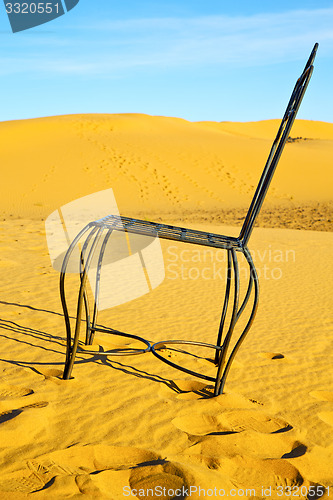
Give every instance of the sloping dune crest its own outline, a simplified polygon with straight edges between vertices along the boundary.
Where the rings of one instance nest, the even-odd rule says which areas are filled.
[[[113,188],[121,213],[140,214],[157,217],[163,216],[234,223],[244,216],[254,191],[279,124],[279,119],[253,123],[207,122],[193,123],[182,119],[134,114],[100,115],[75,115],[6,122],[0,123],[0,133],[2,138],[3,192],[0,202],[0,209],[3,214],[44,218],[57,207],[81,196],[109,187]],[[282,218],[290,222],[288,227],[306,227],[312,219],[313,228],[327,230],[327,207],[331,200],[330,176],[333,147],[333,124],[298,120],[292,131],[293,142],[287,144],[264,208],[269,213],[264,219],[266,225],[274,226],[270,207],[280,206]],[[21,170],[18,177],[16,165]]]

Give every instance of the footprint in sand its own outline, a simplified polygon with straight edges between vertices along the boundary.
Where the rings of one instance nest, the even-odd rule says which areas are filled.
[[[211,367],[216,367],[214,358],[198,358],[198,363],[204,366]],[[239,362],[238,360],[234,360],[233,363],[233,368],[241,368],[243,367],[243,363]]]
[[[42,489],[54,476],[48,467],[42,465],[35,461],[27,461],[27,468],[23,471],[18,471],[10,475],[7,479],[5,478],[0,481],[0,491],[7,492],[11,492],[32,493]]]
[[[272,417],[257,410],[243,410],[241,411],[231,411],[224,415],[225,420],[232,430],[238,432],[244,430],[250,429],[258,432],[267,434],[280,432],[288,430],[292,428],[285,420],[278,418]]]
[[[167,348],[166,346],[162,345],[158,348],[158,351],[161,355],[162,356],[166,358],[177,358],[181,353],[182,352],[177,349],[171,348]]]
[[[53,368],[48,368],[50,369],[40,369],[39,368],[38,373],[43,376],[46,381],[51,381],[57,384],[58,385],[66,384],[67,380],[63,380],[63,370],[61,370]]]
[[[302,456],[306,453],[307,447],[293,436],[286,433],[279,434],[261,435],[253,431],[247,431],[242,433],[234,433],[219,435],[210,435],[202,437],[196,437],[194,444],[187,449],[184,453],[188,456],[189,460],[199,463],[203,463],[210,468],[215,468],[214,464],[219,462],[219,460],[226,457],[229,458],[246,455],[259,459],[282,459],[294,458]]]
[[[207,383],[194,380],[184,380],[181,379],[177,380],[170,380],[166,385],[165,383],[161,384],[158,393],[162,397],[166,397],[170,399],[181,399],[185,400],[200,399],[204,399],[212,397],[214,389],[213,385],[208,385]]]
[[[160,387],[158,393],[162,398],[185,400],[209,400],[215,404],[217,403],[226,408],[254,408],[258,406],[263,406],[263,403],[253,399],[249,399],[239,394],[225,393],[214,398],[214,385],[196,380],[192,380],[174,379],[176,380],[171,380],[167,383],[160,384]]]
[[[325,411],[327,412],[322,412],[318,414],[318,416],[321,420],[330,425],[333,426],[333,411]]]
[[[312,391],[309,393],[312,397],[321,401],[324,401],[333,402],[333,393],[332,391],[318,390],[316,391]]]
[[[285,357],[283,354],[274,352],[264,352],[260,353],[260,356],[270,360],[285,359]]]
[[[45,486],[45,483],[41,483],[33,474],[28,475],[30,476],[24,477],[19,477],[15,478],[15,477],[0,482],[0,491],[5,492],[10,492],[31,493],[37,491],[41,489]]]
[[[49,403],[45,401],[40,401],[42,402],[39,402],[24,406],[19,408],[8,410],[6,410],[2,412],[0,412],[0,424],[2,424],[6,422],[11,420],[22,413],[23,411],[27,409],[38,408],[42,408],[46,407]]]
[[[183,453],[186,457],[187,464],[192,464],[196,467],[203,466],[208,470],[218,472],[239,488],[250,488],[255,490],[259,498],[265,497],[261,487],[269,488],[268,497],[277,498],[281,492],[281,487],[294,487],[299,493],[300,497],[304,498],[301,494],[301,486],[307,492],[311,483],[304,478],[297,468],[287,460],[278,456],[287,445],[296,447],[301,443],[284,440],[281,435],[270,435],[268,442],[266,437],[258,440],[258,435],[253,432],[249,432],[238,437],[234,435],[225,436],[209,436],[198,442]],[[277,457],[271,458],[272,451]],[[262,456],[256,456],[257,450]]]
[[[130,495],[132,489],[146,489],[158,486],[168,489],[178,489],[189,484],[181,467],[166,460],[155,453],[145,450],[132,447],[124,447],[101,445],[89,445],[85,446],[76,446],[48,454],[28,462],[25,470],[17,471],[0,480],[0,491],[14,492],[19,491],[29,493],[47,488],[50,498],[61,498],[78,495],[79,493],[88,495],[92,498],[103,496],[108,499],[111,490],[119,498],[123,496],[125,486]]]
[[[255,399],[249,399],[244,396],[240,394],[234,393],[224,393],[216,397],[215,401],[225,409],[227,408],[234,409],[252,409],[257,408],[264,405],[263,403]]]
[[[267,434],[282,432],[289,430],[292,428],[287,422],[282,419],[272,417],[256,409],[250,410],[244,408],[239,410],[227,410],[209,414],[203,412],[199,413],[194,413],[176,418],[172,420],[173,424],[179,429],[189,434],[193,435],[202,436],[212,434],[227,434],[240,432],[248,430],[252,430],[256,432]]]
[[[4,400],[18,398],[33,394],[33,390],[29,388],[20,387],[12,385],[6,384],[0,384],[0,400]]]
[[[102,494],[104,498],[109,498],[110,490],[116,498],[121,498],[124,494],[136,497],[136,492],[140,492],[139,498],[153,499],[161,497],[161,491],[173,491],[183,488],[187,488],[189,483],[186,478],[181,468],[170,462],[163,460],[139,464],[131,469],[118,471],[110,470],[101,470],[89,475],[81,475],[76,477],[76,483],[81,493],[88,495],[93,498],[98,497]],[[176,497],[163,494],[163,498],[169,500]]]
[[[272,487],[272,491],[279,487],[298,487],[305,486],[308,492],[310,483],[304,479],[297,468],[290,464],[287,460],[281,459],[257,459],[252,457],[236,456],[231,459],[227,458],[221,459],[217,467],[238,485],[242,487],[253,488],[260,493],[262,487]]]
[[[333,402],[333,391],[317,390],[316,391],[312,391],[308,394],[314,398],[320,401],[325,402]],[[318,413],[318,416],[321,420],[330,425],[333,426],[333,411],[326,411]]]
[[[39,370],[39,373],[45,377],[45,378],[56,377],[61,377],[63,373],[63,370],[62,370],[50,368],[49,369],[45,369]]]
[[[182,488],[186,489],[188,486],[186,477],[181,468],[170,462],[166,462],[155,465],[140,466],[132,470],[129,480],[129,484],[132,490],[140,491],[138,490],[147,491],[156,491],[156,494],[151,497],[153,498],[158,498],[158,490],[154,490],[157,486],[162,489],[169,491],[181,490]],[[170,499],[175,497],[173,496],[164,496],[164,498]]]

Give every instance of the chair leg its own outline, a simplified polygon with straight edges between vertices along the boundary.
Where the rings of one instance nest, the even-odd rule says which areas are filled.
[[[91,323],[90,318],[90,309],[88,295],[86,289],[84,292],[84,301],[86,317],[86,332],[85,345],[92,345],[93,342],[94,332],[92,329],[92,325],[95,326],[97,319],[98,299],[99,287],[96,291],[95,298],[98,297],[94,302],[93,319]],[[87,238],[85,242],[81,253],[80,260],[80,276],[82,280],[83,273],[84,261],[85,255],[90,238]],[[104,253],[104,248],[99,257],[98,268],[99,272],[100,270],[101,260]]]
[[[226,362],[227,353],[236,322],[238,318],[237,313],[238,313],[239,291],[240,285],[238,264],[236,252],[233,248],[232,250],[230,250],[232,261],[232,266],[234,273],[234,297],[232,315],[230,321],[229,327],[223,343],[221,353],[219,357],[219,361],[214,394],[216,397],[218,390],[220,384],[221,374]]]
[[[227,250],[228,260],[227,269],[227,273],[226,288],[223,307],[221,317],[218,335],[216,345],[221,347],[224,326],[229,302],[231,284],[232,276],[232,263],[231,250]],[[221,350],[216,349],[215,356],[215,364],[218,366],[221,355]]]
[[[96,272],[95,295],[93,315],[91,325],[89,325],[89,335],[87,330],[87,345],[92,345],[95,334],[95,330],[97,321],[98,310],[100,287],[101,269],[104,255],[107,244],[110,237],[114,229],[109,229],[106,234],[102,243],[101,249],[99,255],[97,268]]]
[[[89,342],[91,329],[90,314],[90,308],[88,295],[86,289],[84,292],[84,302],[86,321],[86,332],[85,345],[90,345],[90,340]]]
[[[259,282],[257,273],[249,250],[245,247],[244,254],[249,265],[250,274],[249,283],[246,295],[242,304],[237,313],[235,322],[233,326],[235,326],[235,324],[244,310],[246,305],[248,302],[252,289],[254,283],[254,300],[251,313],[248,321],[244,329],[234,347],[227,362],[225,363],[226,351],[223,351],[224,359],[221,357],[217,373],[214,394],[216,396],[223,393],[224,387],[231,365],[238,350],[245,338],[252,324],[258,307],[259,291]]]
[[[67,267],[71,256],[77,244],[81,238],[89,229],[90,225],[89,224],[83,228],[70,245],[67,251],[63,261],[60,276],[60,294],[63,311],[64,315],[66,330],[66,357],[65,366],[68,364],[70,356],[71,346],[71,329],[69,316],[68,309],[66,301],[65,286],[65,279]]]
[[[72,345],[71,336],[67,341],[67,351],[65,367],[63,377],[66,380],[70,378],[73,367],[78,345],[81,325],[82,307],[85,300],[87,277],[92,258],[103,229],[95,227],[88,236],[83,247],[81,254],[83,260],[81,259],[81,266],[83,261],[84,265],[84,270],[81,274],[80,286],[78,298],[75,329],[73,343]],[[86,261],[84,263],[84,253],[91,239],[95,234],[95,237],[92,244]]]

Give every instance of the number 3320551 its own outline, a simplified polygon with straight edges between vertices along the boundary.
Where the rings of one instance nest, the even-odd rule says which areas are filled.
[[[45,14],[59,13],[59,3],[54,4],[50,2],[44,3],[45,2],[31,3],[24,2],[23,4],[17,2],[13,3],[5,3],[7,14],[33,14],[37,13],[40,14],[47,13]]]

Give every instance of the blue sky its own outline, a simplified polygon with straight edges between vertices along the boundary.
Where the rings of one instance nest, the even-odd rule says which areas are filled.
[[[293,85],[302,70],[314,43],[320,44],[312,80],[299,113],[299,118],[333,122],[333,1],[305,0],[272,2],[262,1],[189,0],[147,1],[80,0],[77,6],[65,15],[39,27],[12,34],[4,5],[0,3],[0,29],[1,121],[34,117],[78,113],[142,113],[180,117],[188,120],[249,121],[281,117]]]

